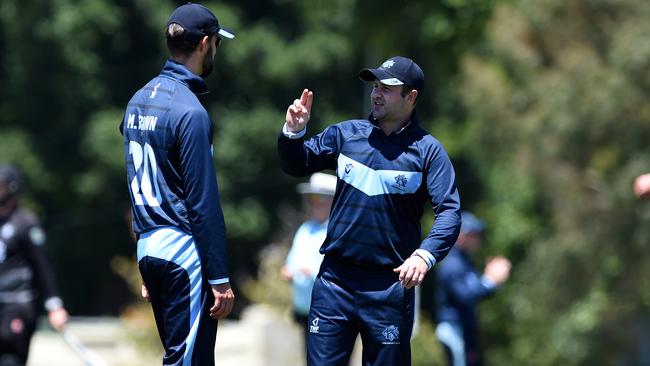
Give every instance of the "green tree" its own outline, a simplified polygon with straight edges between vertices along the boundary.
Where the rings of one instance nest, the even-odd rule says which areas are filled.
[[[650,135],[650,82],[649,3],[645,1],[546,0],[542,1],[523,1],[498,5],[488,26],[487,47],[463,58],[462,94],[468,113],[468,154],[484,185],[485,195],[477,205],[494,230],[490,232],[491,250],[499,250],[514,258],[514,277],[504,294],[485,307],[486,337],[490,364],[531,364],[535,365],[641,363],[633,340],[641,336],[639,328],[629,325],[648,317],[648,210],[647,203],[635,202],[630,185],[634,176],[648,169],[648,139]]]
[[[73,314],[115,313],[132,298],[125,284],[110,268],[111,257],[119,256],[133,257],[135,250],[126,222],[128,200],[122,164],[124,150],[117,129],[126,103],[134,91],[159,72],[166,56],[162,28],[173,8],[185,1],[123,0],[45,0],[37,2],[5,0],[0,3],[0,160],[16,162],[25,170],[29,185],[27,200],[41,214],[49,235],[49,244],[63,294]],[[376,65],[394,54],[404,54],[417,60],[427,74],[426,93],[418,104],[425,126],[441,135],[453,154],[463,145],[454,139],[464,132],[451,122],[463,115],[457,97],[458,58],[480,38],[493,2],[480,0],[408,1],[389,4],[367,0],[231,1],[205,1],[217,14],[221,22],[237,32],[235,41],[222,43],[218,53],[215,75],[208,79],[211,93],[206,106],[216,123],[215,158],[227,225],[232,270],[235,281],[251,274],[256,264],[255,252],[272,240],[283,218],[280,213],[282,206],[299,204],[293,188],[298,180],[281,173],[276,156],[275,140],[282,123],[286,107],[306,86],[316,92],[316,101],[310,135],[335,121],[366,116],[369,87],[356,78],[359,68]]]

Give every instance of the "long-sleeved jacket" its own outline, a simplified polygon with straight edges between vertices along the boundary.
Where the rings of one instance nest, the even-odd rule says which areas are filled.
[[[436,281],[436,316],[438,322],[453,322],[461,325],[466,343],[468,348],[474,345],[477,339],[478,325],[477,307],[480,301],[491,295],[496,291],[496,287],[481,277],[472,263],[467,253],[456,248],[451,251],[449,255],[437,268]]]
[[[14,208],[6,218],[0,218],[0,303],[32,303],[40,299],[44,301],[45,308],[49,310],[62,305],[47,256],[45,248],[45,236],[44,232],[35,216],[28,210],[20,208]]]
[[[366,265],[395,268],[400,265],[417,249],[424,249],[430,254],[431,264],[444,258],[456,240],[460,225],[459,209],[460,205],[453,167],[441,144],[418,125],[417,116],[414,112],[411,122],[399,132],[386,136],[372,117],[366,120],[349,120],[328,127],[321,133],[305,141],[301,138],[292,140],[281,133],[278,142],[278,149],[284,171],[295,176],[305,176],[314,172],[329,169],[335,170],[339,177],[330,217],[327,237],[320,250],[323,254]],[[422,241],[420,221],[424,204],[427,200],[432,205],[436,219],[428,235]]]
[[[128,104],[120,129],[124,137],[128,184],[133,214],[133,229],[137,235],[157,228],[171,226],[191,234],[195,241],[204,273],[210,283],[219,283],[228,278],[225,225],[221,207],[212,153],[212,139],[213,133],[211,121],[198,97],[208,92],[205,82],[180,63],[168,60],[160,74],[135,93]]]

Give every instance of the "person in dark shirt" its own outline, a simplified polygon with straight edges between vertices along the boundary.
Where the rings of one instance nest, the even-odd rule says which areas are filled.
[[[30,342],[35,329],[37,318],[43,308],[47,311],[51,326],[58,331],[63,330],[68,319],[68,314],[58,293],[45,248],[45,234],[34,214],[28,210],[19,206],[18,199],[22,184],[21,174],[17,168],[11,165],[0,165],[0,366],[23,365],[27,362]]]
[[[480,302],[495,292],[499,286],[508,279],[511,266],[510,262],[504,257],[492,257],[488,259],[483,274],[479,274],[470,259],[471,254],[475,253],[481,245],[483,234],[485,227],[484,223],[469,212],[461,212],[462,221],[461,232],[455,245],[445,260],[438,266],[436,276],[436,315],[438,323],[436,334],[438,338],[443,345],[450,365],[455,366],[475,366],[483,364],[478,339],[478,322],[477,307]]]
[[[330,126],[320,133],[308,139],[303,139],[310,116],[314,93],[306,89],[288,108],[283,129],[278,139],[278,152],[285,172],[295,176],[305,176],[328,169],[336,171],[338,178],[326,238],[320,250],[324,258],[313,288],[309,318],[308,365],[347,365],[357,334],[363,341],[363,365],[411,365],[410,340],[414,320],[414,286],[420,285],[429,270],[446,255],[455,242],[460,226],[460,205],[453,166],[441,143],[419,125],[416,104],[424,89],[424,73],[413,60],[398,55],[385,61],[379,67],[361,70],[359,78],[372,84],[371,101],[373,110],[368,118],[344,121]],[[420,222],[426,202],[430,204],[437,220],[423,239]]]
[[[234,299],[228,272],[226,246],[226,230],[220,200],[213,157],[213,128],[211,120],[202,102],[209,92],[204,79],[211,73],[218,48],[222,40],[235,38],[234,34],[220,25],[215,15],[206,7],[191,2],[177,7],[169,18],[165,30],[170,57],[160,73],[134,94],[127,106],[120,130],[123,135],[128,190],[130,194],[133,230],[138,240],[137,247],[138,264],[143,280],[143,296],[150,301],[165,353],[163,365],[214,365],[214,351],[218,319],[225,318],[232,310]]]

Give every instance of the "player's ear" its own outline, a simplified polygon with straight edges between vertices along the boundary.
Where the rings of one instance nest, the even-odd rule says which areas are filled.
[[[414,105],[417,99],[418,93],[418,91],[414,89],[412,89],[408,94],[406,99]]]
[[[203,36],[199,42],[198,48],[201,52],[202,51],[209,49],[210,45],[210,37],[206,35],[207,36]]]

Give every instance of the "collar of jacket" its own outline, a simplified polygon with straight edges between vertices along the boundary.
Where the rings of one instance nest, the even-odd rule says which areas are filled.
[[[187,85],[192,92],[197,95],[203,95],[209,93],[209,90],[203,78],[191,72],[185,65],[170,59],[168,59],[165,64],[161,73],[161,74],[177,80]]]
[[[415,127],[419,125],[419,118],[416,110],[414,109],[412,113],[411,117],[408,123],[398,131],[391,133],[391,135],[398,135],[402,133],[406,133],[412,131]],[[378,120],[370,113],[368,120],[375,128],[380,128]]]

